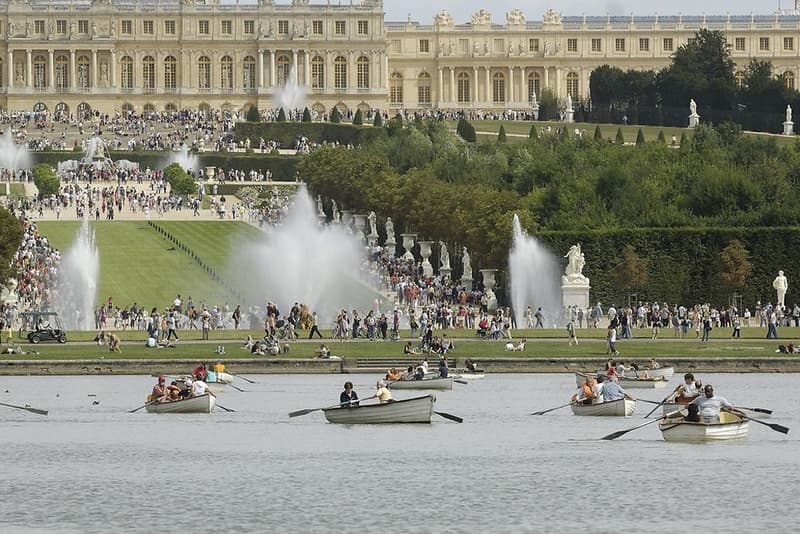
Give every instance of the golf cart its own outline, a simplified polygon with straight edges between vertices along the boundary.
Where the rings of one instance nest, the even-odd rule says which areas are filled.
[[[66,343],[67,339],[66,333],[63,329],[58,313],[49,311],[47,312],[21,312],[20,316],[23,322],[20,331],[20,338],[27,331],[26,337],[30,343],[37,344],[44,341],[56,341],[60,343]]]

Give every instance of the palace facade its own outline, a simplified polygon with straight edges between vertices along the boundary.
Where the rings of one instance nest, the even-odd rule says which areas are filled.
[[[8,0],[0,25],[0,105],[5,110],[47,110],[74,113],[205,108],[243,110],[255,105],[262,109],[273,108],[276,95],[296,85],[305,88],[307,106],[324,113],[336,105],[342,110],[447,108],[495,110],[526,109],[543,88],[550,88],[557,96],[578,99],[588,97],[590,73],[605,63],[625,69],[661,69],[669,64],[671,55],[702,27],[725,32],[741,79],[741,71],[752,58],[771,61],[777,74],[784,74],[787,85],[796,88],[800,75],[800,16],[795,12],[764,16],[733,16],[569,17],[551,10],[534,19],[517,9],[504,14],[501,22],[483,8],[464,23],[458,23],[444,10],[429,24],[384,21],[383,0],[366,0],[313,4],[306,0],[292,0],[291,4],[255,0],[251,4],[188,0]]]

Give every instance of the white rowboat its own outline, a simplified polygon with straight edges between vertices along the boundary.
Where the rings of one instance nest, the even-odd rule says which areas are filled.
[[[710,442],[742,439],[746,438],[749,432],[749,420],[727,412],[720,412],[720,423],[689,422],[681,418],[667,419],[659,423],[659,428],[665,441],[688,442]]]
[[[634,414],[636,406],[636,401],[627,399],[618,399],[618,400],[596,404],[586,405],[573,403],[571,407],[573,414],[583,416],[617,416],[621,417],[630,416]]]
[[[480,380],[485,378],[485,373],[483,372],[458,371],[454,374],[449,375],[455,379],[468,380]]]
[[[626,388],[645,389],[657,389],[664,388],[669,383],[669,379],[664,377],[638,378],[631,376],[617,376],[620,385]],[[576,384],[578,387],[588,378],[597,379],[598,373],[591,373],[575,372]],[[605,374],[599,372],[599,375],[607,378]]]
[[[398,400],[383,404],[372,404],[353,407],[334,407],[322,409],[328,422],[342,424],[382,424],[405,423],[430,423],[433,410],[433,405],[436,399],[434,395],[430,394],[426,396],[403,400]]]
[[[631,376],[636,377],[638,372],[638,377],[643,377],[646,371],[648,376],[655,378],[663,377],[669,380],[675,373],[674,367],[671,366],[667,367],[662,367],[655,369],[641,369],[637,372],[632,369],[627,370],[626,376]],[[606,369],[596,371],[599,374],[606,375]]]
[[[394,381],[388,382],[388,389],[405,390],[452,390],[454,377],[448,377],[446,378],[427,378],[422,380]]]
[[[211,413],[214,409],[216,405],[214,396],[209,394],[206,394],[195,397],[189,397],[181,400],[151,403],[147,404],[145,408],[148,413]]]

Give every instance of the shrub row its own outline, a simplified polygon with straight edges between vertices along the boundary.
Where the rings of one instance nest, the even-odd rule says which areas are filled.
[[[293,148],[296,137],[303,136],[316,143],[329,142],[337,142],[344,145],[350,144],[357,145],[368,143],[386,136],[386,130],[370,126],[360,126],[349,124],[322,122],[307,123],[303,122],[277,122],[255,123],[240,122],[236,124],[236,138],[238,142],[249,138],[252,146],[257,146],[261,138],[267,141],[276,141],[284,148]]]

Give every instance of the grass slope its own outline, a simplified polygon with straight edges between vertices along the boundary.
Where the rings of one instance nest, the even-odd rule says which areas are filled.
[[[174,248],[173,244],[143,222],[116,221],[112,222],[91,222],[100,256],[100,272],[98,304],[104,303],[110,295],[116,304],[124,306],[135,302],[146,307],[170,305],[176,294],[181,294],[184,299],[191,295],[196,302],[223,303],[229,299],[224,290],[188,255]],[[230,251],[228,247],[220,248],[214,254],[215,244],[230,242],[231,236],[249,226],[243,223],[230,223],[174,222],[170,226],[185,244],[199,253],[205,252],[209,256],[206,260],[214,266],[218,261],[222,267]],[[74,240],[78,230],[78,222],[39,222],[39,231],[48,237],[52,245],[66,253]],[[201,225],[203,230],[194,231],[193,225]]]

